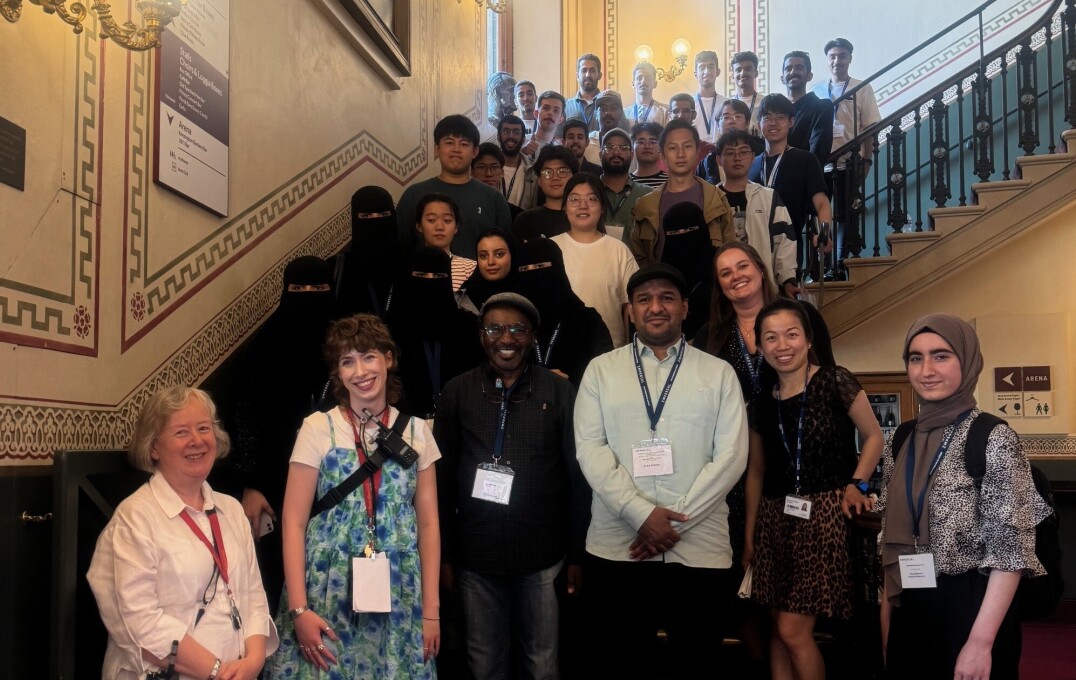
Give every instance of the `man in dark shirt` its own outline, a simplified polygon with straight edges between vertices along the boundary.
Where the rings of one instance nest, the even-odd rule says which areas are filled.
[[[811,59],[806,52],[796,50],[787,54],[784,58],[781,80],[787,89],[789,97],[793,104],[793,122],[788,137],[788,144],[793,147],[810,151],[818,158],[820,166],[824,168],[828,161],[832,143],[832,127],[833,107],[830,101],[819,98],[815,93],[807,91],[807,86],[813,77]]]
[[[558,676],[558,605],[553,583],[567,558],[567,589],[573,594],[580,580],[591,493],[576,461],[573,434],[574,389],[568,381],[546,369],[529,363],[540,319],[536,308],[526,298],[510,292],[491,296],[482,307],[479,335],[488,362],[451,380],[445,387],[434,431],[442,456],[437,467],[442,543],[442,573],[445,586],[458,588],[465,625],[465,644],[470,670],[476,680],[503,677],[512,648],[518,648],[521,676],[531,678]]]
[[[540,205],[517,216],[513,224],[512,233],[521,243],[538,238],[549,238],[568,231],[569,224],[563,208],[564,190],[568,180],[579,170],[578,161],[575,156],[568,148],[561,146],[545,146],[539,153],[534,165],[534,171],[537,177]]]
[[[809,217],[816,215],[821,223],[830,223],[832,218],[824,175],[816,157],[807,151],[789,146],[788,135],[793,123],[793,104],[787,97],[779,94],[769,94],[760,102],[761,128],[766,144],[766,151],[755,158],[749,173],[750,180],[775,190],[787,207],[797,239],[797,260],[803,267],[805,250],[803,242],[804,225]],[[827,247],[832,248],[832,242]]]
[[[585,123],[579,119],[570,119],[564,123],[563,145],[574,153],[581,172],[588,172],[597,176],[601,175],[602,170],[599,164],[588,161],[584,156],[589,143],[589,131]]]

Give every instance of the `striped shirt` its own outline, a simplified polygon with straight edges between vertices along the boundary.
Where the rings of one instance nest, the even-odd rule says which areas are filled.
[[[450,261],[451,267],[452,289],[454,293],[458,292],[462,285],[473,273],[477,266],[477,261],[462,257],[453,254]]]

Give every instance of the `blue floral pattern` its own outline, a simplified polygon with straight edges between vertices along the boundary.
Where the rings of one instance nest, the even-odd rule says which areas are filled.
[[[340,642],[325,641],[339,660],[326,674],[301,658],[290,617],[286,614],[290,608],[286,591],[282,595],[277,624],[282,636],[280,648],[265,664],[265,678],[294,679],[329,678],[333,680],[428,679],[436,678],[435,664],[423,661],[422,598],[416,515],[413,503],[417,482],[417,465],[407,470],[392,460],[384,463],[376,506],[375,548],[388,554],[390,560],[392,613],[368,614],[352,612],[351,559],[361,554],[368,541],[367,513],[363,490],[358,489],[335,507],[310,519],[306,535],[307,605],[322,617],[339,637]],[[317,493],[319,498],[347,478],[358,466],[357,450],[338,445],[331,415],[324,414],[329,419],[330,449],[320,468]],[[344,440],[353,445],[350,434]]]

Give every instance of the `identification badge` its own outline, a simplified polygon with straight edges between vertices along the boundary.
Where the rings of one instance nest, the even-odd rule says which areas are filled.
[[[834,119],[832,134],[834,138],[843,137],[845,133],[845,126],[841,123]]]
[[[352,561],[353,571],[353,611],[363,613],[391,613],[391,575],[390,562],[385,552],[373,552],[370,557],[354,556]]]
[[[809,519],[811,514],[812,502],[800,497],[793,495],[787,495],[785,499],[784,514],[803,519]]]
[[[902,587],[906,589],[919,588],[937,588],[933,554],[929,553],[911,555],[904,555],[899,557],[899,567]]]
[[[472,497],[508,506],[514,479],[514,471],[510,468],[504,466],[492,464],[480,464],[477,470],[472,493]]]
[[[640,477],[670,475],[674,473],[671,442],[667,439],[661,438],[639,441],[632,447],[633,461],[633,477]]]
[[[605,227],[607,236],[608,235],[616,240],[623,241],[624,227],[616,224],[606,224]]]

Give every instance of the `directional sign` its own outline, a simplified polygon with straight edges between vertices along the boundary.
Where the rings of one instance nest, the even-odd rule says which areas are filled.
[[[994,414],[1006,419],[1023,416],[1023,392],[1000,392],[995,394],[994,401]]]
[[[1013,392],[1018,392],[1023,390],[1023,380],[1022,367],[996,367],[994,370],[994,391],[998,393]]]
[[[1022,368],[1023,380],[1023,390],[1028,391],[1052,391],[1050,366],[1029,366]]]

